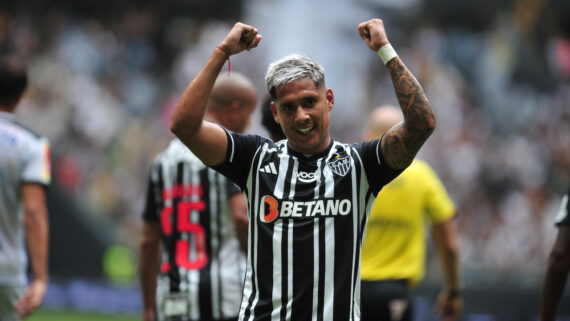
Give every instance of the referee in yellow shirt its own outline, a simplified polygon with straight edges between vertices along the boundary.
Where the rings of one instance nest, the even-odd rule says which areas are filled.
[[[452,220],[455,215],[456,209],[439,178],[430,166],[423,161],[416,159],[406,170],[381,190],[371,211],[366,234],[362,248],[361,275],[361,297],[362,321],[413,321],[412,299],[408,290],[420,282],[424,275],[426,244],[426,232],[428,224],[441,261],[443,277],[445,283],[436,303],[436,311],[444,321],[457,320],[462,307],[462,302],[458,278],[458,253],[455,227]],[[400,110],[391,106],[382,106],[373,111],[363,138],[367,140],[379,137],[394,125],[403,119]]]

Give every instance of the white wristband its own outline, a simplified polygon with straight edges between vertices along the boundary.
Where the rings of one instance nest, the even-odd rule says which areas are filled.
[[[396,52],[392,46],[388,43],[380,48],[377,52],[378,56],[380,57],[384,64],[386,64],[393,58],[398,56]]]

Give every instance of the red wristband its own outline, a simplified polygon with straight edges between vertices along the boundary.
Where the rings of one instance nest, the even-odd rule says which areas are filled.
[[[228,55],[226,50],[221,46],[217,46],[216,48],[220,50],[226,55],[228,62],[228,76],[230,75],[231,69],[231,65],[230,56]]]

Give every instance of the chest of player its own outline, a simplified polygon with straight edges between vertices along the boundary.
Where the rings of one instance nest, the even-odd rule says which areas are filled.
[[[340,218],[352,216],[354,208],[354,204],[357,186],[355,187],[357,171],[354,167],[354,160],[348,155],[333,155],[328,159],[324,157],[315,159],[292,157],[294,156],[268,158],[260,163],[254,179],[253,188],[257,187],[257,197],[259,208],[259,218],[262,222],[269,223],[278,219],[289,220],[313,220],[320,217]]]

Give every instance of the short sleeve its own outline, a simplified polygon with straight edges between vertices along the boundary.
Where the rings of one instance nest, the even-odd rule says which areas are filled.
[[[426,203],[426,210],[429,218],[432,223],[437,223],[442,222],[451,218],[455,215],[456,208],[453,202],[450,198],[443,184],[433,169],[428,164],[424,164],[423,168],[423,177],[427,188]]]
[[[211,166],[211,168],[221,173],[232,181],[243,190],[246,184],[252,162],[256,152],[263,143],[269,140],[256,135],[234,133],[224,129],[227,135],[228,141],[228,147],[225,160],[222,164],[215,166]]]
[[[227,196],[230,197],[241,192],[240,188],[234,183],[231,180],[227,179],[226,182],[226,188]]]
[[[148,177],[147,191],[146,196],[146,200],[142,215],[144,221],[147,222],[159,221],[159,213],[157,212],[158,206],[156,196],[156,188],[157,184],[153,178],[152,170],[156,170],[156,165],[154,165]]]
[[[32,141],[26,150],[24,156],[24,167],[21,176],[21,181],[24,183],[37,183],[48,186],[51,181],[51,159],[49,141],[45,138],[40,138],[40,139]]]
[[[371,189],[376,196],[383,186],[387,184],[399,175],[404,169],[398,170],[393,169],[386,163],[380,147],[381,145],[381,139],[377,139],[355,144],[352,146],[356,149],[362,160],[365,172]]]

